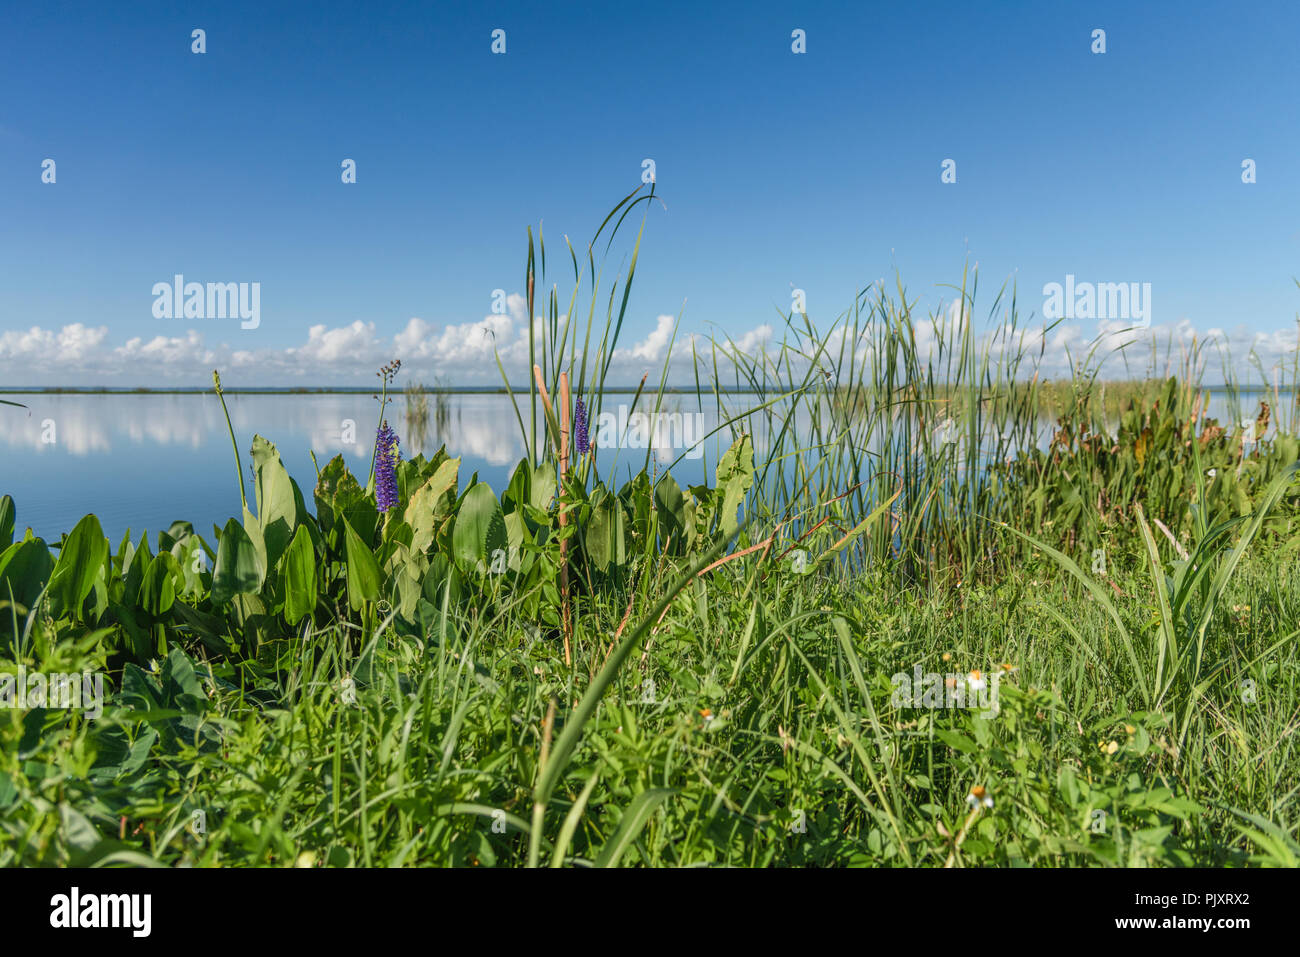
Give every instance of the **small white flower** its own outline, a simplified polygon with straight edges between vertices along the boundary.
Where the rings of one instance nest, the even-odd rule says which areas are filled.
[[[983,808],[992,808],[994,804],[993,799],[988,794],[985,788],[981,786],[975,786],[971,790],[967,798],[967,804],[973,808],[985,807]]]
[[[967,677],[967,684],[971,691],[978,692],[983,690],[987,686],[987,681],[978,669],[969,673]]]

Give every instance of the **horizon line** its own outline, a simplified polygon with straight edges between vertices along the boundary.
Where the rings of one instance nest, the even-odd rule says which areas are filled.
[[[184,387],[114,386],[94,385],[90,386],[0,386],[0,395],[111,394],[197,395],[213,393],[213,387]],[[372,387],[344,386],[248,386],[222,388],[222,394],[267,395],[377,395],[377,390]],[[532,386],[466,386],[422,386],[414,391],[421,394],[466,395],[529,395],[533,390]],[[661,390],[666,394],[766,394],[770,391],[750,386],[718,386],[709,389],[665,384]],[[1226,383],[1208,384],[1200,383],[1198,388],[1210,391],[1269,392],[1294,392],[1300,385],[1233,385]],[[1143,378],[1096,380],[1096,384],[1103,386],[1122,386],[1141,385],[1168,381],[1169,376],[1151,376]],[[607,386],[601,388],[601,394],[634,394],[640,391],[655,395],[659,390],[647,390],[639,386]],[[390,391],[390,398],[407,392],[406,388]],[[1064,377],[1060,380],[1042,379],[1039,384],[1069,381]]]

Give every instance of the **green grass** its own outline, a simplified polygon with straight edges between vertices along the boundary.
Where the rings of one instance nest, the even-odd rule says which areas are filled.
[[[780,346],[754,357],[723,338],[693,356],[699,376],[682,409],[716,400],[735,440],[707,486],[686,488],[648,466],[617,488],[576,452],[559,482],[560,415],[545,411],[535,382],[516,411],[529,450],[505,490],[487,489],[442,451],[397,466],[398,508],[378,514],[373,482],[328,462],[304,494],[265,438],[231,440],[251,456],[254,478],[243,513],[207,538],[185,523],[113,547],[90,515],[58,543],[18,535],[14,502],[0,498],[0,673],[103,671],[112,690],[101,720],[50,708],[0,708],[0,864],[374,865],[1242,866],[1300,864],[1296,727],[1300,717],[1297,440],[1289,413],[1276,398],[1258,441],[1205,416],[1196,356],[1178,377],[1103,387],[1088,356],[1068,384],[1039,383],[1024,338],[988,342],[937,314],[935,347],[922,351],[906,293],[871,289],[826,328],[791,314]],[[616,228],[639,205],[644,215],[626,274],[605,287],[594,241],[582,263],[570,246],[574,293],[529,305],[546,319],[529,346],[554,406],[562,372],[598,415],[653,194],[631,195],[605,221]],[[894,676],[922,672],[1000,680],[997,715],[899,701]],[[527,288],[547,290],[545,242],[529,237]],[[661,409],[668,391],[666,374],[635,391],[637,409]],[[989,312],[1016,327],[1014,292],[1001,291]],[[406,396],[417,419],[431,415],[419,389]],[[955,292],[973,312],[974,278]]]
[[[585,725],[537,829],[541,861],[611,862],[656,864],[943,865],[965,818],[971,787],[988,787],[995,807],[981,813],[955,857],[958,864],[1295,864],[1296,738],[1300,675],[1294,630],[1299,610],[1294,573],[1262,557],[1237,567],[1212,623],[1213,678],[1178,745],[1178,707],[1149,710],[1106,612],[1046,562],[1012,580],[943,596],[902,592],[880,577],[816,584],[779,566],[761,584],[759,563],[729,562],[671,601],[664,619],[638,642]],[[620,607],[595,602],[576,617],[575,674],[564,670],[554,641],[537,640],[511,611],[457,614],[426,638],[377,631],[357,659],[341,655],[348,643],[336,628],[295,640],[280,674],[201,663],[192,674],[175,651],[160,675],[142,672],[130,698],[106,712],[111,731],[94,731],[61,713],[9,712],[4,727],[2,863],[82,862],[126,849],[172,864],[519,864],[527,861],[533,795],[554,701],[553,745],[606,651]],[[961,711],[902,711],[891,707],[888,675],[920,665],[927,671],[996,670],[1005,661],[1018,669],[1002,684],[1001,713],[992,720]],[[1114,573],[1120,621],[1139,632],[1153,615],[1151,589],[1134,556],[1134,570]],[[140,767],[96,777],[114,735],[151,745]],[[73,640],[50,645],[37,639],[29,657],[48,670],[74,670],[86,662]],[[1273,844],[1245,837],[1248,814],[1282,829]],[[628,822],[645,795],[662,796],[645,821]],[[68,825],[83,817],[96,827],[102,841]],[[193,834],[196,810],[206,816],[206,834]],[[1242,700],[1246,679],[1256,682],[1254,703]],[[180,720],[157,713],[169,706],[188,715]],[[355,684],[354,698],[340,689],[346,674]],[[1085,653],[1062,618],[1091,645]],[[644,607],[664,591],[647,585]]]

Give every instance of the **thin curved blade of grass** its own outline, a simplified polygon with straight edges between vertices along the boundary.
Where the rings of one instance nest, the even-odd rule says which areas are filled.
[[[727,418],[697,440],[694,444],[682,451],[667,467],[664,472],[670,472],[693,450],[699,447],[703,442],[739,421],[754,415],[797,394],[796,392],[786,392],[771,399],[761,404],[750,408]]]
[[[1272,483],[1251,518],[1249,525],[1230,554],[1227,560],[1214,577],[1196,634],[1198,644],[1203,644],[1205,633],[1212,618],[1217,599],[1223,592],[1250,544],[1258,534],[1268,514],[1281,498],[1300,466],[1299,461],[1291,464]],[[1201,653],[1198,648],[1198,660]]]
[[[1158,704],[1166,689],[1162,682],[1167,656],[1172,664],[1178,657],[1176,632],[1168,594],[1168,584],[1154,539],[1140,504],[1135,504],[1134,508],[1145,549],[1158,601],[1161,637],[1157,652],[1156,674],[1154,692]],[[1171,685],[1174,678],[1171,674]]]
[[[524,423],[519,405],[515,397],[513,388],[510,383],[497,349],[494,344],[494,356],[505,386],[506,392],[509,397],[515,412],[523,440],[527,443],[530,441],[528,430]],[[529,448],[529,465],[536,465],[535,449]]]
[[[1176,615],[1181,611],[1193,590],[1213,566],[1211,559],[1219,548],[1219,540],[1233,528],[1247,520],[1247,516],[1240,516],[1223,522],[1207,529],[1202,536],[1184,568],[1173,597],[1172,606]]]
[[[570,844],[596,784],[600,778],[599,771],[594,771],[568,813],[555,842],[551,859],[551,868],[557,868],[562,866],[566,852]]]
[[[490,819],[503,821],[518,831],[527,834],[531,831],[529,824],[517,816],[493,807],[471,803],[458,802],[435,807],[433,811],[434,815],[471,815],[485,817]]]
[[[1066,571],[1078,580],[1102,606],[1110,616],[1119,630],[1124,646],[1148,709],[1152,707],[1152,698],[1131,637],[1110,597],[1098,583],[1081,569],[1071,558],[1051,546],[1008,525],[1004,525],[1005,528],[1034,547],[1047,553]]]
[[[881,514],[888,510],[901,493],[900,491],[878,506],[859,523],[839,540],[824,552],[819,555],[813,567],[815,570],[828,560],[832,560],[858,536],[867,530]]]
[[[1239,824],[1235,825],[1239,832],[1267,851],[1278,865],[1292,868],[1300,867],[1300,846],[1281,826],[1258,815],[1232,807],[1225,807],[1228,811],[1253,824],[1253,828]]]
[[[1035,606],[1053,618],[1065,629],[1068,634],[1076,640],[1077,646],[1089,655],[1093,663],[1101,670],[1113,676],[1109,668],[1096,652],[1087,643],[1080,632],[1069,619],[1050,604],[1043,602],[1037,602]]]
[[[614,835],[602,850],[595,862],[595,867],[604,868],[616,866],[628,847],[637,837],[644,828],[654,810],[661,802],[677,793],[675,789],[658,788],[645,791],[636,796],[625,811]]]
[[[624,320],[639,257],[639,251],[645,228],[649,207],[647,207],[646,214],[643,218],[633,249],[628,272],[624,285],[623,295],[614,328],[604,366],[600,371],[600,378],[602,382],[607,378],[610,365],[614,355],[614,344],[620,335]],[[610,239],[611,244],[622,220],[622,216]],[[630,206],[623,216],[632,210]]]
[[[807,658],[791,639],[789,646],[802,663],[816,687],[817,694],[833,711],[845,737],[869,778],[882,810],[886,816],[893,830],[906,863],[912,864],[896,815],[889,810],[889,801],[868,756],[862,746],[858,732],[836,700],[828,685],[820,677]],[[874,720],[874,708],[871,712]]]
[[[566,722],[544,766],[540,768],[534,795],[533,828],[530,841],[529,866],[537,866],[540,849],[541,825],[547,804],[558,780],[571,759],[587,723],[628,657],[675,599],[705,568],[715,560],[748,524],[747,521],[726,537],[717,542],[688,572],[679,578],[654,607],[608,656],[605,664],[593,680]]]
[[[848,662],[855,685],[868,712],[876,742],[882,753],[886,753],[888,746],[865,681],[857,651],[853,648],[847,623],[843,617],[837,616],[832,621],[843,652]],[[891,765],[887,761],[882,764],[893,797],[895,814],[900,818],[904,815],[901,800],[901,791],[895,779]],[[900,842],[900,848],[906,860],[909,856],[898,828],[894,823],[894,830]]]
[[[1211,622],[1218,602],[1250,545],[1257,536],[1269,513],[1281,498],[1300,467],[1300,460],[1289,465],[1272,483],[1253,514],[1247,527],[1226,560],[1220,567],[1212,580],[1195,634],[1196,644],[1196,656],[1191,675],[1193,683],[1199,677],[1206,633]],[[1191,711],[1200,696],[1195,690],[1189,697],[1185,710],[1178,742],[1180,749],[1187,733]]]

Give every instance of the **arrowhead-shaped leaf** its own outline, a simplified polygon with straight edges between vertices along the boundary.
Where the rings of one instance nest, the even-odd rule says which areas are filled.
[[[452,539],[454,556],[463,567],[473,568],[479,560],[487,560],[495,549],[505,549],[507,542],[506,528],[500,505],[490,486],[481,483],[470,488],[461,502],[455,518]]]
[[[221,532],[214,572],[211,595],[214,604],[223,604],[238,594],[257,593],[265,579],[265,571],[257,549],[242,525],[232,517]]]

